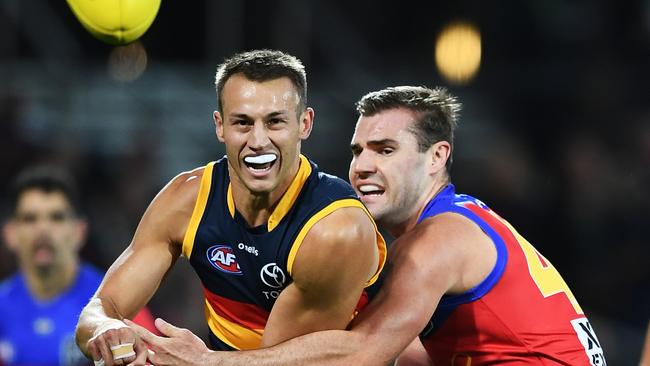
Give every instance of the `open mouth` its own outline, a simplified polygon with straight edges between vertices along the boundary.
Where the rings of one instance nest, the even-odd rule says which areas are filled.
[[[378,196],[382,195],[385,191],[384,189],[376,185],[369,184],[366,184],[358,186],[359,193],[360,191],[361,196]]]
[[[273,166],[277,160],[277,154],[262,154],[264,155],[248,156],[244,158],[244,164],[251,170],[255,172],[262,172],[270,170]]]
[[[33,248],[32,252],[34,261],[38,264],[45,264],[51,262],[54,255],[54,247],[49,239],[38,239]]]

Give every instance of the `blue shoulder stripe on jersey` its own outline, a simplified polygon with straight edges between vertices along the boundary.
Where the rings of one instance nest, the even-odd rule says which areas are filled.
[[[483,203],[468,195],[456,195],[454,184],[450,184],[429,202],[418,220],[418,223],[424,219],[445,212],[452,212],[457,213],[466,217],[478,225],[490,238],[494,244],[497,251],[497,259],[494,267],[490,273],[483,281],[473,288],[462,294],[449,296],[443,296],[438,307],[455,307],[458,305],[474,301],[482,297],[490,291],[496,284],[501,277],[505,269],[508,255],[505,244],[502,238],[497,234],[495,230],[479,217],[468,209],[463,207],[462,203],[469,202],[474,203],[481,207],[485,206]]]
[[[473,288],[462,294],[449,296],[443,296],[440,302],[441,305],[457,306],[458,305],[471,302],[479,299],[489,292],[496,284],[504,272],[507,261],[508,255],[505,243],[501,237],[497,234],[495,230],[474,213],[465,208],[456,206],[454,209],[450,209],[449,212],[454,212],[462,215],[468,218],[477,224],[491,239],[497,251],[497,260],[492,270],[489,274],[483,281]]]

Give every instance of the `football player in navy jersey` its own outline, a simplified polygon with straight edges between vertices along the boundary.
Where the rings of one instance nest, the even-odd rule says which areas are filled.
[[[77,343],[87,356],[104,365],[143,364],[148,356],[147,349],[134,331],[119,319],[119,314],[129,317],[153,295],[163,278],[181,255],[188,259],[198,276],[204,289],[206,318],[212,348],[220,350],[241,350],[273,345],[300,335],[324,329],[345,329],[365,298],[363,289],[375,281],[384,264],[386,246],[370,215],[349,184],[342,179],[320,172],[317,165],[301,154],[301,144],[311,133],[315,112],[307,106],[306,75],[302,63],[295,57],[274,50],[256,50],[235,55],[219,66],[215,80],[218,109],[213,115],[217,139],[225,144],[226,156],[216,161],[176,176],[155,198],[143,216],[131,243],[109,270],[98,292],[81,314],[77,331]]]

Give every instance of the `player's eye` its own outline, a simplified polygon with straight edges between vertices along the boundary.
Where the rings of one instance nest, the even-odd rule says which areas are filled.
[[[37,218],[37,215],[33,213],[22,213],[24,214],[19,214],[17,217],[18,221],[22,223],[29,224],[36,222]]]
[[[50,213],[49,217],[51,221],[56,222],[62,222],[66,220],[68,216],[65,212],[61,211],[55,211],[57,212]]]
[[[276,126],[284,122],[285,122],[285,120],[281,118],[272,118],[268,120],[267,121],[267,125],[272,126]]]

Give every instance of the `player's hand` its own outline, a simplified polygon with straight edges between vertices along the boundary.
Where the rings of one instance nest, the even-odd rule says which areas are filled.
[[[120,366],[129,364],[134,365],[145,365],[147,357],[147,347],[134,330],[121,321],[112,319],[97,330],[92,338],[87,343],[87,348],[97,366]]]
[[[206,363],[209,354],[214,352],[210,351],[203,341],[189,330],[176,327],[159,318],[154,321],[156,327],[164,337],[157,336],[150,332],[146,329],[130,321],[124,320],[137,334],[137,335],[149,345],[150,351],[148,357],[149,361],[154,365],[201,365]]]

